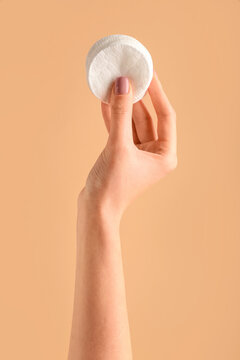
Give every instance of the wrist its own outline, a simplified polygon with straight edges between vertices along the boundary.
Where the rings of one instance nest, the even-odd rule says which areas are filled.
[[[107,200],[97,198],[97,197],[87,191],[86,187],[84,187],[79,194],[77,201],[78,211],[86,221],[85,222],[101,225],[108,227],[118,228],[120,224],[122,214],[111,206]]]

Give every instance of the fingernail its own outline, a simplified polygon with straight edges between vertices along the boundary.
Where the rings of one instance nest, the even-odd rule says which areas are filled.
[[[127,77],[119,77],[116,79],[115,86],[115,93],[116,95],[127,94],[129,90],[129,81]]]

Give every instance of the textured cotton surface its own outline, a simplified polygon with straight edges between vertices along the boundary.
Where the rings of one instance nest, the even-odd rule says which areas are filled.
[[[88,85],[93,94],[105,103],[110,103],[110,96],[112,85],[116,78],[120,76],[126,76],[130,79],[133,89],[134,96],[133,99],[133,103],[139,101],[144,95],[151,82],[153,75],[153,65],[152,58],[147,48],[132,36],[116,34],[108,36],[102,38],[93,44],[87,55],[86,62],[86,73]]]

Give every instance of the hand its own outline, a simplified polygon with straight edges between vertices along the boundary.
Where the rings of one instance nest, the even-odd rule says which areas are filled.
[[[112,87],[110,104],[101,103],[102,114],[109,134],[107,143],[88,175],[85,187],[80,194],[84,194],[95,206],[103,206],[118,216],[121,216],[123,212],[133,199],[146,188],[156,182],[164,176],[170,171],[176,168],[177,163],[176,146],[176,117],[175,112],[165,94],[155,71],[154,75],[148,90],[154,108],[156,112],[158,121],[156,129],[153,121],[145,105],[141,100],[132,105],[133,91],[130,81],[128,93],[119,95],[115,94],[115,82]]]

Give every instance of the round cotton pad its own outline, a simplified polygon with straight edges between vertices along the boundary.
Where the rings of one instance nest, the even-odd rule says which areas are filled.
[[[92,93],[98,98],[105,103],[109,103],[113,83],[117,77],[126,76],[130,79],[133,89],[133,103],[139,101],[145,94],[149,86],[153,76],[153,65],[152,58],[148,50],[136,39],[128,35],[114,34],[115,35],[106,36],[95,42],[88,52],[86,60],[86,72],[88,85]]]

